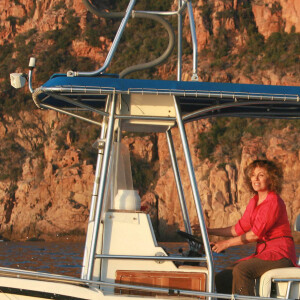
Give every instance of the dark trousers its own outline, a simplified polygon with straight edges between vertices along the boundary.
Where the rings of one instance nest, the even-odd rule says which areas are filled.
[[[275,261],[266,260],[262,260],[257,258],[253,258],[246,260],[242,261],[227,268],[216,274],[215,280],[216,288],[218,293],[230,294],[234,294],[254,296],[255,294],[255,279],[259,278],[267,271],[272,269],[288,267],[292,267],[293,265],[289,259],[285,258]]]

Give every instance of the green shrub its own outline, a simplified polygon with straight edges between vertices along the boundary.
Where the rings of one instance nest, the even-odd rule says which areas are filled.
[[[213,33],[212,15],[214,6],[212,2],[206,0],[203,5],[198,8],[201,10],[201,16],[203,20],[203,23],[205,28],[209,33],[211,36]]]
[[[291,33],[281,32],[276,32],[272,34],[267,40],[265,45],[265,49],[264,62],[280,67],[285,68],[295,66],[295,67],[299,64],[300,46],[300,34],[295,32],[291,31]]]
[[[32,29],[27,32],[19,35],[15,37],[15,50],[17,54],[16,59],[16,64],[23,69],[26,69],[28,65],[29,59],[32,55],[34,51],[34,48],[36,44],[33,38],[37,30],[36,29]]]
[[[18,19],[19,18],[12,16],[8,16],[10,17],[7,17],[6,21],[10,22],[11,27],[12,25],[13,31],[15,31],[15,27],[17,23]]]
[[[280,3],[281,2],[275,1],[276,2],[272,3],[271,9],[271,13],[272,15],[282,11],[282,7]]]
[[[29,19],[33,18],[36,8],[36,0],[31,1],[33,2],[33,5],[31,9],[28,14],[28,17]]]
[[[199,134],[197,147],[200,151],[199,155],[200,159],[208,159],[211,161],[218,161],[220,166],[222,166],[224,162],[228,163],[228,160],[239,160],[241,156],[242,137],[253,138],[266,136],[271,133],[273,129],[281,129],[289,127],[296,134],[300,134],[300,120],[272,120],[256,118],[214,118],[212,121],[212,126],[210,130]],[[257,153],[263,158],[264,153]]]
[[[52,8],[56,11],[62,8],[66,9],[66,6],[65,1],[62,0],[56,4],[56,5]]]
[[[158,170],[159,166],[157,164],[148,162],[145,160],[131,155],[131,165],[132,171],[133,187],[139,191],[140,196],[144,195],[149,189],[151,185],[155,186],[156,184],[158,174]]]
[[[233,19],[235,16],[235,12],[233,8],[231,9],[229,9],[217,12],[216,19],[220,20],[227,19]]]
[[[248,131],[251,122],[249,119],[241,118],[214,118],[212,121],[212,127],[210,131],[201,133],[199,135],[199,141],[197,147],[200,151],[200,158],[203,159],[207,158],[212,161],[216,160],[215,155],[216,151],[218,148],[219,155],[218,159],[219,161],[228,157],[235,159],[239,159],[241,154],[241,140],[244,134]]]
[[[26,153],[25,149],[20,146],[19,144],[14,141],[13,133],[6,135],[6,137],[2,139],[2,142],[0,148],[0,172],[2,180],[9,179],[14,182],[18,181],[22,174],[22,165],[25,161]]]

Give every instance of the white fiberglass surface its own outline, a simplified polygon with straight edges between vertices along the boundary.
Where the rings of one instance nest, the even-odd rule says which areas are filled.
[[[129,149],[124,144],[115,142],[113,145],[110,167],[109,168],[109,180],[107,181],[108,197],[107,205],[106,209],[122,209],[133,210],[137,209],[140,201],[138,193],[133,188],[132,174]]]

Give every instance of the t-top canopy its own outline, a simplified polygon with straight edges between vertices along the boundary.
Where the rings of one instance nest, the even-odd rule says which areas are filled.
[[[300,118],[300,87],[247,84],[218,83],[206,82],[192,82],[174,81],[154,80],[122,79],[111,77],[68,77],[62,74],[55,74],[43,85],[34,92],[34,99],[37,105],[46,108],[56,107],[68,110],[74,110],[80,108],[85,110],[102,109],[106,101],[107,95],[113,94],[128,95],[127,97],[134,94],[160,96],[166,95],[174,97],[180,105],[183,114],[183,118],[185,122],[196,119],[219,115],[224,116],[258,117],[281,118]]]

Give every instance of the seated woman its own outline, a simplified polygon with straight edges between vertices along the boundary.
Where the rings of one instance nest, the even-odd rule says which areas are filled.
[[[230,267],[225,269],[217,274],[215,280],[217,292],[221,293],[247,295],[251,296],[255,295],[254,289],[255,285],[255,279],[260,278],[261,275],[270,269],[297,266],[295,246],[291,233],[290,227],[284,202],[278,194],[281,190],[282,175],[282,171],[274,162],[266,160],[255,160],[245,169],[246,183],[250,189],[255,195],[251,198],[243,215],[236,225],[225,228],[208,228],[208,234],[226,237],[230,237],[229,239],[220,241],[212,244],[212,250],[218,254],[225,249],[234,246],[257,242],[255,253],[238,261]]]

